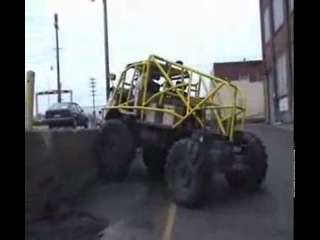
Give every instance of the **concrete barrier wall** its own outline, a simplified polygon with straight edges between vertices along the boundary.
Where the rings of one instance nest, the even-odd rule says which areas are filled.
[[[86,190],[88,186],[95,181],[96,174],[95,155],[94,146],[98,132],[98,130],[95,129],[91,130],[80,130],[76,131],[70,130],[38,131],[25,131],[25,211],[33,213],[41,213],[48,202],[57,203],[64,200],[73,199]]]

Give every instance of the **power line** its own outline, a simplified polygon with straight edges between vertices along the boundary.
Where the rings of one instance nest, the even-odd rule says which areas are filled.
[[[53,53],[54,55],[54,51],[52,51],[56,49],[55,48],[53,49],[44,51],[39,53],[40,52],[35,53],[31,55],[32,54],[26,55],[25,53],[25,58],[37,58],[42,57],[40,58],[47,57],[48,57],[52,55]]]
[[[25,65],[42,65],[44,64],[49,65],[51,60],[52,59],[42,59],[42,60],[26,61],[25,60]]]
[[[49,53],[49,52],[45,54],[44,52],[42,56],[39,54],[38,56],[34,55],[33,56],[29,55],[25,55],[25,63],[28,64],[36,64],[41,62],[48,63],[48,61],[53,61],[54,57],[55,59],[54,52],[55,50],[56,52],[56,48],[52,48],[51,51],[53,52]],[[62,51],[63,49],[64,48],[59,48],[59,51]]]
[[[54,56],[50,57],[41,57],[32,59],[31,57],[31,59],[25,58],[25,63],[36,63],[43,62],[47,63],[49,61],[54,61]]]

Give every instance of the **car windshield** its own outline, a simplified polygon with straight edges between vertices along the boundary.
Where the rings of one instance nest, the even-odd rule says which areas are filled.
[[[49,108],[49,110],[62,109],[68,109],[70,105],[69,103],[57,103],[53,105]]]

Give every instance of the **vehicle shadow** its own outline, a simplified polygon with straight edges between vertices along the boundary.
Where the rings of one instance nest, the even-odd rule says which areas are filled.
[[[222,173],[216,176],[212,176],[212,183],[208,184],[211,187],[207,190],[205,198],[202,205],[197,209],[220,208],[227,208],[244,204],[254,201],[260,201],[261,199],[265,200],[273,196],[271,195],[266,185],[262,185],[261,188],[253,192],[244,191],[235,189],[229,186]],[[146,202],[149,198],[156,197],[160,197],[168,202],[171,202],[171,198],[170,193],[163,175],[161,178],[155,178],[147,174],[144,166],[141,160],[137,160],[134,165],[127,180],[122,184],[126,184],[125,182],[130,182],[130,185],[134,183],[146,187],[145,196]]]
[[[239,208],[245,205],[250,205],[250,203],[268,201],[268,199],[272,198],[272,194],[270,194],[269,189],[264,185],[261,186],[261,188],[254,191],[247,191],[240,189],[236,189],[231,187],[224,178],[224,176],[214,176],[212,182],[211,188],[206,197],[205,204],[200,208],[205,210],[210,209],[217,209],[234,208],[232,207]]]

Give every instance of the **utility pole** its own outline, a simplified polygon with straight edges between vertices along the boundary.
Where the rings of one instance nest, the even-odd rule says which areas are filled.
[[[104,16],[103,14],[104,20],[104,29],[105,53],[105,65],[106,83],[106,100],[107,102],[110,94],[110,90],[109,71],[109,52],[108,33],[108,27],[107,8],[107,0],[102,0],[103,4],[103,10]],[[96,0],[90,0],[93,2]]]
[[[107,9],[107,0],[103,0],[104,16],[104,31],[105,49],[105,60],[106,78],[106,100],[107,102],[109,98],[110,88],[109,71],[109,51],[108,34],[108,26]]]
[[[96,117],[95,104],[96,89],[95,91],[96,84],[95,80],[97,79],[94,78],[90,78],[90,85],[91,91],[92,101],[93,113],[94,117]]]
[[[59,37],[58,32],[59,28],[58,23],[58,14],[55,13],[54,16],[54,23],[56,39],[56,52],[57,70],[57,88],[58,92],[57,95],[58,97],[57,100],[59,104],[61,101],[61,89],[60,72],[60,64],[59,59],[60,61],[59,50]]]

